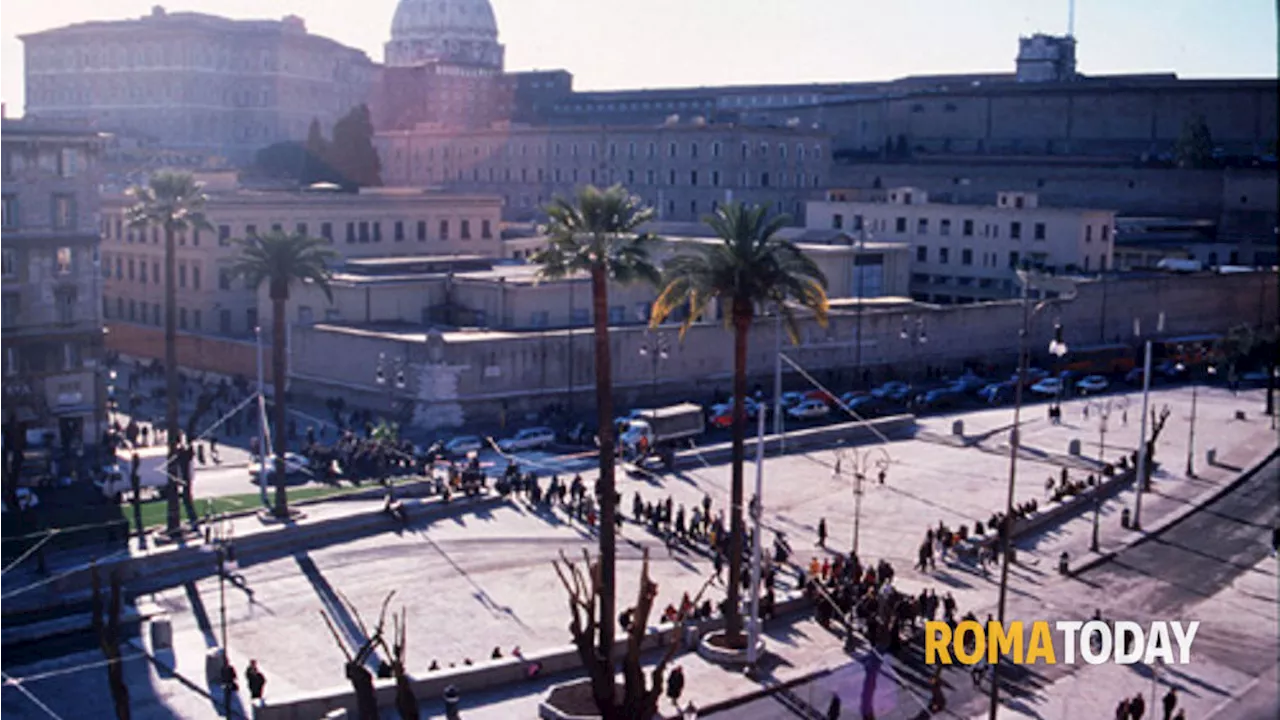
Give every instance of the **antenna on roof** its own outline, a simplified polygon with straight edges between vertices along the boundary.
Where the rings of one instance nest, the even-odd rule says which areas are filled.
[[[1074,38],[1075,1],[1076,0],[1068,0],[1069,9],[1069,13],[1067,34],[1069,38]]]

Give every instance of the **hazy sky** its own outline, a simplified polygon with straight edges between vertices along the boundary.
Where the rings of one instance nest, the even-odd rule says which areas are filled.
[[[1067,0],[588,0],[492,0],[509,69],[564,68],[574,73],[576,89],[591,89],[889,79],[903,75],[1012,70],[1018,35],[1036,32],[1065,33],[1068,14]],[[1089,74],[1175,71],[1182,77],[1275,77],[1277,73],[1276,0],[1077,0],[1078,69]],[[163,3],[169,11],[190,10],[241,18],[278,18],[291,13],[304,17],[310,31],[362,49],[380,62],[396,0],[173,0]],[[4,0],[0,16],[3,48],[0,96],[16,110],[22,103],[22,45],[17,35],[87,20],[128,18],[145,15],[158,0]]]

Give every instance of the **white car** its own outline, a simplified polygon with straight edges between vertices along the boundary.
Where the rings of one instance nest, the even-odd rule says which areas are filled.
[[[1096,393],[1105,391],[1109,386],[1109,381],[1104,377],[1100,375],[1090,375],[1085,377],[1076,383],[1076,389],[1082,393]]]
[[[1063,389],[1063,384],[1061,380],[1057,378],[1044,378],[1030,387],[1030,390],[1036,394],[1048,396],[1056,396],[1060,395]]]
[[[784,392],[781,397],[781,404],[782,408],[789,410],[793,409],[806,402],[805,393],[801,392],[793,391],[791,392]]]
[[[788,416],[800,420],[809,420],[821,418],[827,416],[830,412],[830,407],[825,403],[819,400],[805,400],[805,401],[787,411]]]
[[[472,435],[465,435],[452,438],[444,445],[444,450],[447,454],[457,456],[464,455],[473,452],[477,452],[483,449],[484,443],[480,437]]]
[[[284,457],[286,476],[304,473],[308,471],[308,462],[307,458],[296,453],[286,453]],[[251,462],[248,471],[251,478],[256,480],[261,472],[261,466],[259,462]],[[273,454],[267,458],[267,477],[269,478],[274,474],[277,455]]]
[[[18,487],[16,490],[18,504],[20,509],[25,511],[33,508],[39,505],[39,499],[36,493],[28,487]],[[0,505],[4,512],[8,512],[12,509],[6,503]]]
[[[519,430],[514,436],[498,441],[499,448],[504,452],[538,449],[548,446],[556,440],[554,431],[546,427],[533,427]]]

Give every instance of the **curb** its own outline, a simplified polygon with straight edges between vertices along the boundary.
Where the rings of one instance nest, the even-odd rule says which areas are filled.
[[[824,668],[793,679],[746,693],[698,708],[698,716],[710,715],[728,710],[795,687],[821,678],[831,674],[834,670],[830,668]]]
[[[1250,479],[1264,466],[1280,455],[1280,449],[1274,449],[1251,467],[1242,472],[1234,479],[1222,486],[1193,499],[1186,507],[1171,514],[1143,533],[1118,547],[1092,558],[1078,567],[1072,568],[1067,577],[1075,578],[1079,575],[1097,566],[1113,559],[1121,553],[1148,541],[1158,536],[1190,515],[1224,496]]]

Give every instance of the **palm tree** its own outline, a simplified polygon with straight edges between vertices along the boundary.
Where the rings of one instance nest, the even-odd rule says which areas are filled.
[[[653,305],[651,324],[657,326],[679,307],[687,307],[689,312],[681,327],[681,335],[717,300],[728,305],[725,320],[734,330],[734,389],[730,546],[726,633],[731,646],[742,647],[742,619],[739,609],[739,600],[743,543],[743,469],[746,422],[743,402],[747,391],[747,338],[758,307],[772,303],[782,315],[793,343],[798,342],[797,319],[789,300],[812,312],[820,324],[826,325],[827,311],[826,278],[814,261],[790,242],[774,236],[789,220],[785,215],[768,218],[765,207],[730,203],[705,220],[719,240],[697,247],[694,252],[675,256],[665,263],[662,291]]]
[[[312,282],[331,300],[329,263],[337,256],[325,240],[296,233],[290,234],[274,231],[265,235],[236,241],[242,248],[231,269],[233,276],[244,276],[248,287],[256,289],[265,281],[268,285],[272,309],[272,379],[274,390],[274,478],[276,486],[273,514],[281,518],[288,517],[285,457],[287,450],[286,415],[286,305],[292,284]]]
[[[126,192],[135,202],[126,212],[130,228],[163,230],[165,242],[164,260],[165,352],[167,465],[169,481],[166,485],[166,532],[171,536],[179,533],[181,520],[176,478],[178,473],[178,445],[181,435],[178,416],[180,395],[176,341],[177,292],[175,239],[179,233],[198,232],[212,227],[204,216],[206,197],[202,183],[196,181],[190,173],[165,170],[152,175],[147,184],[132,187]]]
[[[541,266],[539,276],[549,279],[560,279],[584,270],[591,277],[599,450],[600,518],[600,627],[598,656],[608,665],[608,682],[593,683],[598,707],[612,707],[612,655],[616,598],[614,440],[608,290],[609,282],[626,283],[645,281],[656,285],[660,275],[650,259],[657,238],[638,232],[638,228],[653,217],[653,211],[619,184],[605,189],[588,186],[579,191],[574,202],[557,196],[546,209],[549,219],[546,231],[550,238],[550,246],[534,255],[533,262]]]

